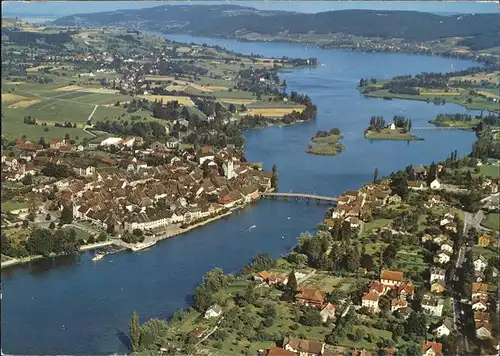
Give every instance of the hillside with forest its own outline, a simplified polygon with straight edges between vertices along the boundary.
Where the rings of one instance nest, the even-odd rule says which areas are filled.
[[[310,14],[280,11],[262,11],[247,7],[232,5],[217,6],[213,5],[202,5],[178,6],[164,5],[151,8],[135,10],[126,10],[66,16],[55,20],[52,24],[63,26],[115,26],[158,31],[166,33],[189,33],[195,35],[233,37],[241,37],[247,34],[256,34],[266,36],[305,34],[341,34],[373,38],[396,38],[408,41],[432,41],[444,38],[460,38],[465,44],[474,43],[474,50],[478,50],[500,46],[500,40],[497,35],[499,14],[477,14],[446,16],[414,11],[339,10]]]

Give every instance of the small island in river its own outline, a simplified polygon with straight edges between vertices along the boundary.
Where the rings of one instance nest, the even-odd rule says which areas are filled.
[[[411,134],[412,121],[402,116],[393,116],[393,123],[387,124],[382,116],[372,116],[370,120],[370,124],[364,133],[365,138],[371,140],[402,140],[409,141],[424,140]]]
[[[329,131],[325,131],[319,130],[316,134],[311,140],[315,145],[309,145],[305,152],[318,155],[328,155],[332,156],[338,154],[346,148],[343,145],[338,143],[339,140],[343,138],[338,128],[333,128]]]

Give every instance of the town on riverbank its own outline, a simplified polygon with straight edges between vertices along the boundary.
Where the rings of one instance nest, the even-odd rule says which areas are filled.
[[[133,351],[143,354],[171,353],[223,355],[244,354],[290,355],[303,354],[420,354],[431,355],[446,354],[451,350],[466,350],[473,354],[495,352],[497,331],[495,314],[498,259],[496,254],[498,209],[498,145],[495,128],[479,125],[475,128],[479,138],[470,157],[462,160],[453,151],[447,161],[425,167],[410,167],[385,179],[379,179],[377,170],[371,184],[339,196],[337,207],[331,210],[314,235],[303,234],[291,254],[275,261],[260,254],[236,276],[226,275],[218,268],[207,274],[195,292],[191,310],[176,312],[170,321],[152,319],[141,325],[135,312],[130,325],[130,343]],[[50,188],[42,194],[53,207],[37,213],[31,223],[27,215],[42,203],[28,205],[28,211],[15,211],[22,219],[13,223],[11,235],[3,242],[27,241],[27,252],[38,251],[50,256],[74,252],[77,240],[86,242],[86,247],[96,246],[91,241],[103,239],[102,245],[114,240],[133,249],[147,248],[159,238],[171,236],[224,216],[256,198],[264,189],[248,196],[239,186],[234,189],[242,200],[226,207],[220,192],[247,178],[239,169],[247,163],[239,141],[189,143],[185,136],[202,136],[208,129],[220,134],[220,118],[237,121],[243,108],[235,106],[234,116],[217,109],[208,125],[193,130],[193,125],[177,129],[168,124],[167,138],[177,140],[176,146],[161,135],[149,146],[139,146],[144,132],[150,129],[156,134],[158,127],[138,125],[140,134],[116,134],[114,122],[129,118],[124,127],[142,121],[131,113],[145,112],[142,101],[119,119],[115,117],[99,128],[113,133],[108,139],[82,148],[108,160],[95,163],[95,172],[82,179],[89,189],[67,189],[76,182],[61,175],[44,183]],[[252,178],[252,183],[277,186],[277,168],[265,173],[260,164],[250,163],[249,170],[260,172],[258,181]],[[58,160],[56,169],[68,166],[79,176],[87,166],[73,167],[67,156],[58,154],[55,146],[47,150]],[[41,183],[27,180],[11,186],[18,195],[10,203],[16,202]],[[302,121],[297,112],[289,116],[262,119],[261,125],[280,124]],[[204,215],[202,202],[214,207],[225,206],[217,214],[198,217],[198,207]],[[210,201],[204,185],[207,178],[216,186],[217,201]],[[179,113],[186,106],[170,107],[155,104],[154,110]],[[5,167],[24,163],[15,155],[7,155]],[[237,175],[228,180],[224,167],[231,162]],[[78,100],[79,95],[73,92],[54,100]],[[188,178],[197,169],[202,170],[203,181]],[[159,156],[163,152],[164,162],[150,164],[150,156]],[[226,179],[229,183],[218,191],[217,178]],[[231,131],[245,128],[239,125],[223,132],[226,137],[232,137]],[[180,215],[186,209],[184,221],[173,222],[172,217]],[[105,214],[108,203],[118,221]],[[24,124],[37,126],[32,117],[25,117]],[[134,220],[125,228],[125,220],[139,216],[145,218]],[[70,210],[75,214],[83,214],[69,223]],[[457,341],[456,330],[469,337]],[[84,127],[85,132],[101,133],[93,127]],[[207,152],[215,157],[199,163]],[[454,278],[467,281],[466,286],[453,282]],[[65,154],[67,143],[62,143],[58,149]],[[79,238],[87,229],[92,236]],[[45,171],[31,178],[45,178]],[[85,155],[73,155],[73,159],[83,159]],[[40,230],[43,220],[49,228]],[[93,106],[91,116],[100,109]],[[256,115],[246,119],[259,121]],[[284,88],[286,83],[280,82],[278,88]],[[15,240],[21,230],[26,233]],[[133,137],[132,149],[127,145]],[[95,204],[100,213],[92,211]],[[130,193],[135,201],[127,200]],[[200,184],[204,190],[198,195]]]
[[[81,30],[61,32],[57,28],[7,21],[3,40],[5,73],[2,77],[3,128],[2,135],[2,268],[39,258],[73,253],[98,243],[115,245],[135,251],[153,246],[159,240],[178,235],[228,215],[233,211],[259,198],[259,193],[277,188],[278,174],[275,166],[272,172],[264,171],[261,163],[248,162],[244,155],[243,131],[250,128],[307,121],[315,119],[316,109],[308,96],[293,91],[287,94],[285,82],[278,77],[279,69],[313,65],[313,59],[266,58],[240,55],[220,48],[175,43],[166,39],[122,31]],[[116,49],[109,44],[115,40],[122,46]],[[72,112],[70,116],[60,116],[57,112]]]
[[[482,164],[482,160],[489,161],[490,152],[480,158],[479,149],[468,156],[459,159],[454,151],[445,161],[417,167],[410,166],[385,178],[379,178],[377,169],[371,182],[356,190],[347,191],[338,197],[338,204],[329,210],[314,235],[308,233],[300,234],[296,247],[284,257],[274,260],[264,253],[258,255],[237,273],[227,275],[219,268],[209,271],[196,289],[190,309],[177,311],[169,321],[154,318],[142,323],[134,312],[130,326],[131,348],[140,356],[149,352],[221,355],[344,355],[405,354],[409,355],[494,354],[498,349],[498,281],[500,256],[497,251],[500,231],[498,203],[499,163]],[[491,144],[490,128],[478,134],[477,148]]]

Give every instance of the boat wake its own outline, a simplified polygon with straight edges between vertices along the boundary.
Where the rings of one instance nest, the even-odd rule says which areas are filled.
[[[245,230],[245,232],[249,232],[255,228],[256,228],[256,225],[253,225],[251,226]]]

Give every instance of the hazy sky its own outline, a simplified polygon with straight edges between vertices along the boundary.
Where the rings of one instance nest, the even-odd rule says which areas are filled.
[[[315,1],[222,1],[215,2],[211,1],[99,1],[44,2],[2,1],[2,8],[3,16],[16,15],[57,17],[71,14],[110,11],[122,9],[136,9],[167,4],[235,4],[252,7],[264,10],[284,10],[313,13],[324,11],[346,9],[406,10],[412,10],[443,13],[499,13],[499,6],[497,2],[471,2],[461,1],[457,2],[439,1]]]

